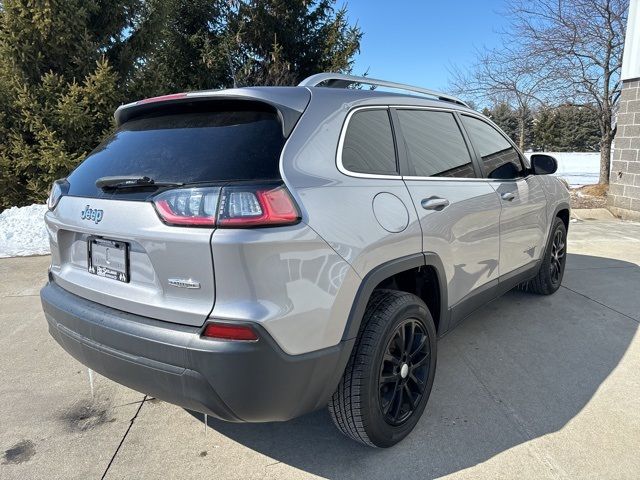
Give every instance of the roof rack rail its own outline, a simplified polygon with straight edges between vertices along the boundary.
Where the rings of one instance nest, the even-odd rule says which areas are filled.
[[[398,89],[430,96],[441,100],[455,103],[469,108],[468,104],[456,97],[440,92],[415,86],[367,77],[349,75],[337,73],[319,73],[306,78],[297,85],[299,86],[314,87],[326,82],[328,87],[339,88],[344,88],[356,83],[375,86],[380,86]]]

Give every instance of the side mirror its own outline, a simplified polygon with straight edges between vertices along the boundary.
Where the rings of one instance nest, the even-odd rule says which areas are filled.
[[[532,170],[535,175],[543,175],[552,174],[556,172],[558,167],[557,160],[552,156],[544,154],[532,154],[530,158]]]

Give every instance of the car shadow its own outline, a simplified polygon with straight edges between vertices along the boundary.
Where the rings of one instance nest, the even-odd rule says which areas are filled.
[[[364,447],[342,436],[334,427],[326,409],[283,423],[251,424],[233,424],[209,418],[209,426],[240,444],[298,469],[326,478],[397,478],[409,476],[432,478],[452,473],[486,461],[506,450],[562,428],[582,410],[622,358],[636,332],[638,320],[587,298],[579,293],[579,277],[597,272],[606,288],[627,289],[632,296],[636,286],[615,281],[620,268],[631,269],[636,276],[640,268],[632,263],[583,255],[569,254],[565,281],[572,284],[547,297],[513,291],[483,307],[438,343],[438,366],[433,391],[424,415],[412,433],[396,447],[384,450]],[[203,419],[202,414],[192,412],[195,417]]]

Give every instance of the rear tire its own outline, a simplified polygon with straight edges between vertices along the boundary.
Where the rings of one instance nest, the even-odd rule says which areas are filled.
[[[564,272],[566,261],[566,255],[567,233],[565,225],[561,218],[556,217],[553,224],[550,237],[546,248],[544,257],[538,274],[532,279],[522,285],[522,289],[529,292],[542,295],[549,295],[555,293],[559,288],[561,284]]]
[[[347,436],[363,444],[376,447],[389,447],[399,442],[411,432],[420,418],[428,400],[433,383],[436,364],[436,332],[431,314],[422,300],[416,296],[408,293],[391,290],[375,290],[372,295],[365,312],[359,334],[342,379],[328,406],[332,419],[339,430]]]

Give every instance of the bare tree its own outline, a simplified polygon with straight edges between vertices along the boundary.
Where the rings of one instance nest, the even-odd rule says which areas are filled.
[[[598,112],[601,137],[600,142],[600,184],[608,184],[612,141],[615,135],[614,115],[617,108],[621,90],[620,76],[625,28],[629,4],[628,0],[514,0],[508,10],[512,23],[507,35],[520,44],[527,56],[539,65],[551,70],[547,80],[553,83],[558,98],[565,102],[594,105]]]
[[[477,62],[467,72],[455,67],[451,73],[452,77],[450,88],[458,94],[481,104],[494,104],[505,103],[511,106],[516,112],[518,121],[518,142],[521,149],[525,148],[526,125],[534,106],[542,104],[549,95],[550,86],[546,69],[540,67],[536,61],[519,48],[504,44],[500,49],[483,50],[478,52]]]

